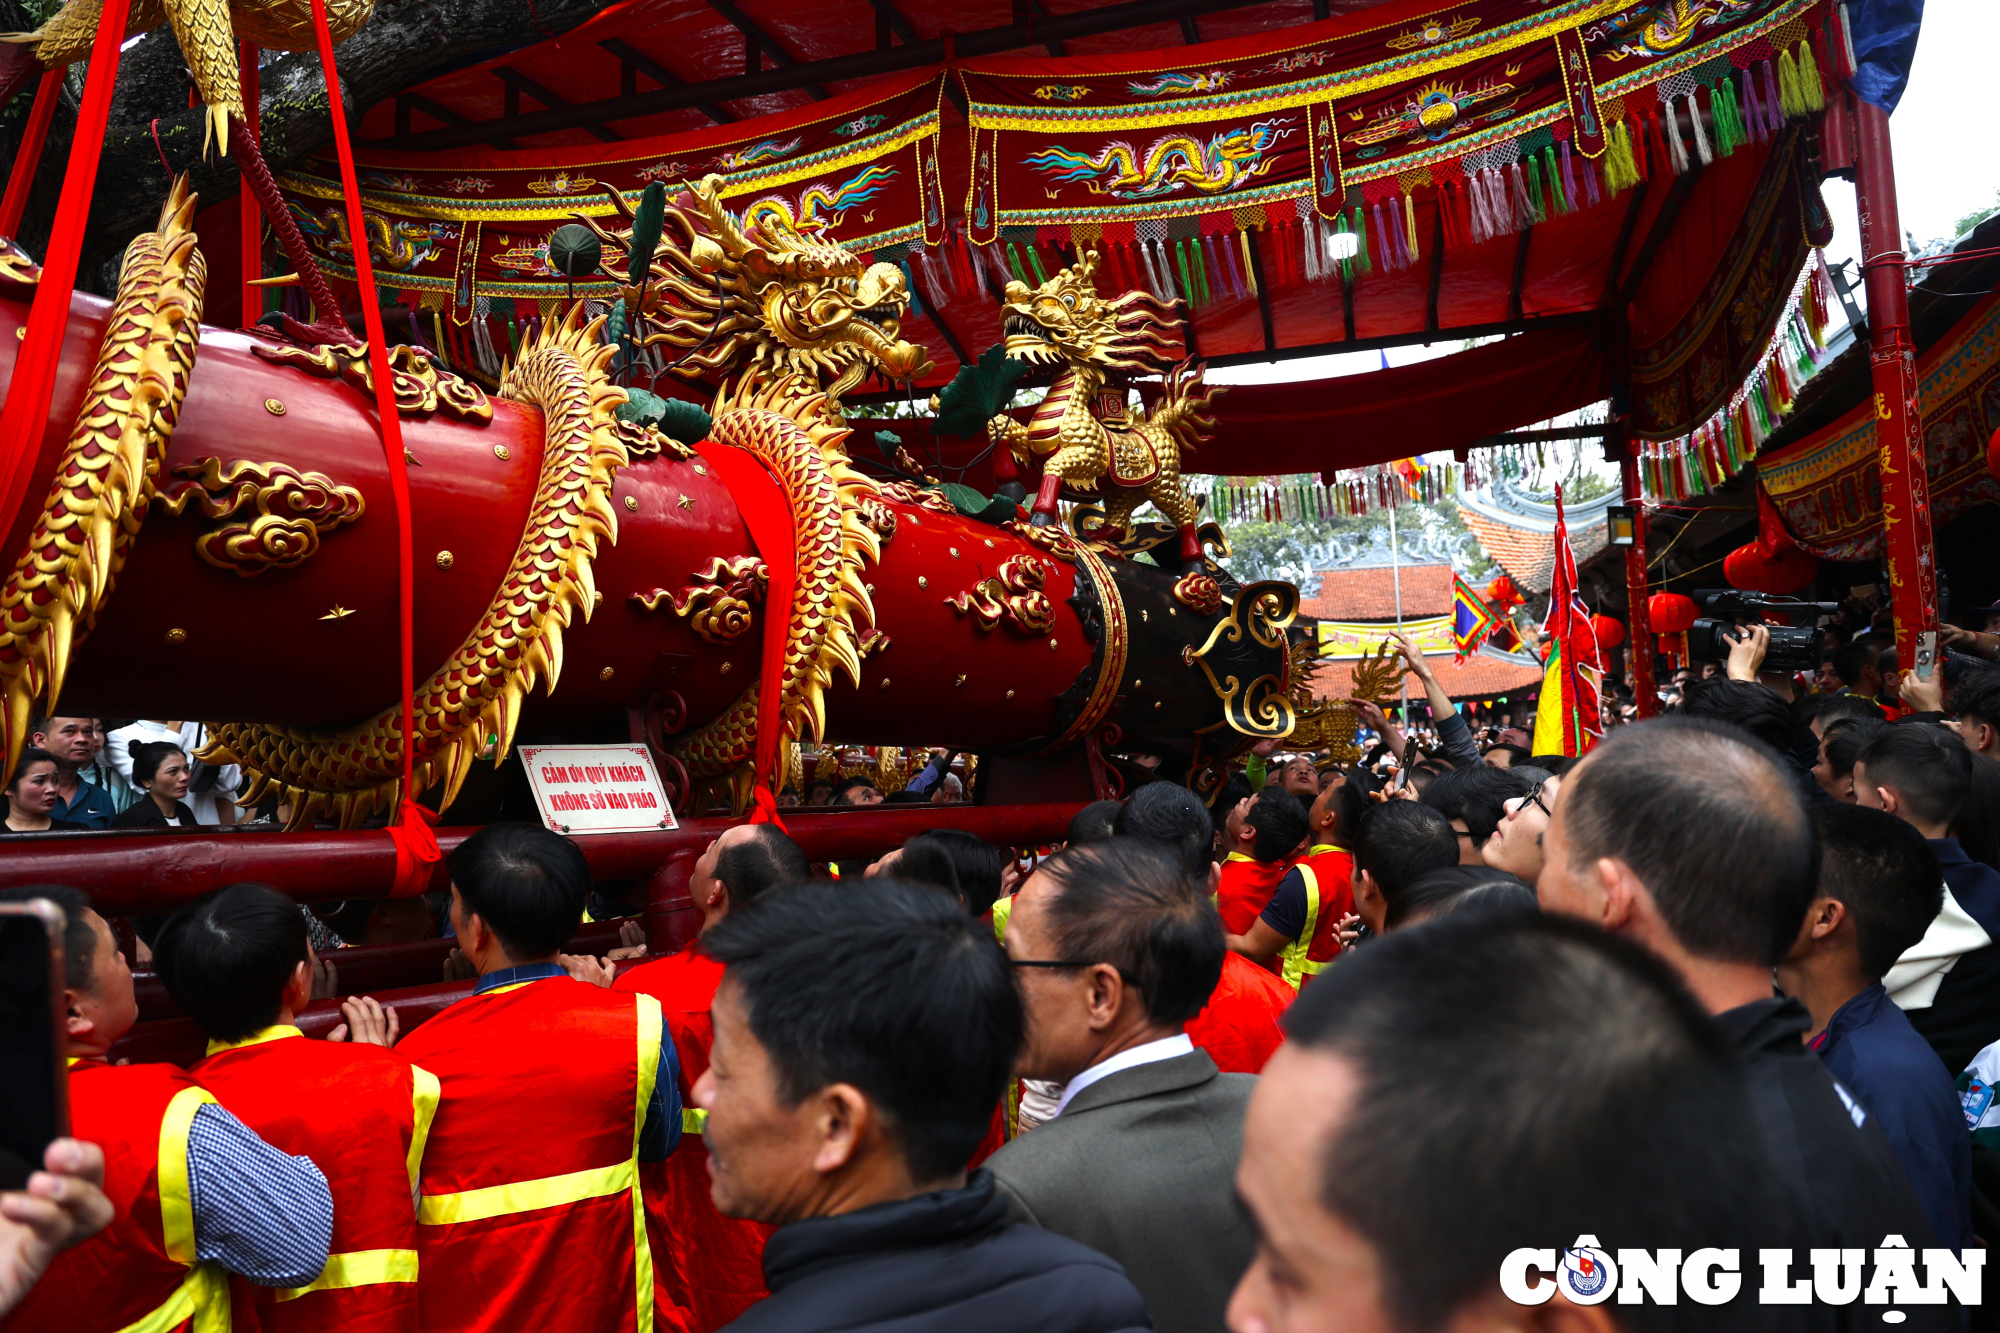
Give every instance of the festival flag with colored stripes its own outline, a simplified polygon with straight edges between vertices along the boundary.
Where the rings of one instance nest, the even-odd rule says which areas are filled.
[[[1543,628],[1550,637],[1544,680],[1537,706],[1532,753],[1581,756],[1601,734],[1598,683],[1601,677],[1601,659],[1589,612],[1578,594],[1576,563],[1567,533],[1560,485],[1555,492],[1557,516],[1553,536],[1553,574],[1548,615]]]
[[[1477,593],[1455,571],[1454,576],[1454,638],[1457,660],[1461,663],[1484,643],[1500,625],[1499,618]]]

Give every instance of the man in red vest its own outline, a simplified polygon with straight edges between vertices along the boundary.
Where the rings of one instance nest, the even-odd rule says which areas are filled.
[[[656,1280],[655,1321],[660,1333],[713,1333],[766,1295],[760,1263],[770,1228],[761,1223],[724,1217],[711,1202],[704,1111],[683,1110],[684,1139],[678,1151],[661,1163],[642,1163],[640,1174]],[[695,866],[689,890],[702,919],[701,934],[772,887],[810,879],[810,864],[801,850],[772,823],[735,825],[709,844]],[[688,1107],[692,1085],[707,1069],[713,1036],[712,1003],[725,969],[700,949],[700,936],[677,954],[630,970],[613,987],[658,999],[679,1058],[679,1095]]]
[[[311,1285],[282,1291],[241,1290],[255,1305],[263,1333],[417,1333],[418,1250],[413,1190],[439,1095],[439,1081],[400,1053],[368,1043],[307,1041],[294,1022],[312,996],[312,955],[304,918],[290,898],[260,884],[227,887],[174,913],[155,940],[155,966],[169,994],[208,1035],[207,1057],[189,1070],[191,1077],[270,1143],[313,1160],[327,1176],[335,1200],[332,1251],[325,1269]]]
[[[1268,903],[1308,834],[1306,806],[1292,793],[1275,784],[1239,802],[1226,816],[1223,834],[1225,856],[1215,898],[1228,935],[1245,935]]]
[[[327,1264],[334,1205],[325,1177],[310,1160],[287,1155],[260,1138],[172,1064],[111,1064],[106,1055],[138,1015],[130,970],[109,927],[76,889],[46,886],[0,891],[0,901],[52,900],[65,912],[65,1017],[72,1135],[102,1147],[106,1161],[104,1191],[117,1210],[112,1225],[57,1258],[10,1318],[7,1333],[106,1333],[133,1328],[224,1333],[231,1327],[228,1272],[263,1286],[289,1288],[311,1284]]]
[[[1220,978],[1205,1008],[1185,1026],[1192,1044],[1207,1052],[1223,1073],[1257,1073],[1285,1039],[1279,1020],[1296,993],[1268,970],[1233,952],[1226,952]],[[1209,883],[1212,894],[1221,872],[1212,859],[1213,827],[1210,811],[1191,790],[1168,782],[1144,784],[1127,800],[1115,819],[1115,833],[1161,842],[1175,853],[1190,876]]]
[[[683,1126],[677,1063],[658,1000],[571,980],[556,955],[579,927],[591,885],[588,864],[568,839],[533,824],[494,824],[469,837],[451,856],[451,923],[460,948],[480,975],[474,992],[403,1038],[396,1049],[437,1076],[443,1089],[421,1164],[418,1207],[420,1325],[428,1333],[503,1333],[557,1326],[601,1333],[645,1333],[652,1328],[654,1278],[639,1184],[638,1162],[664,1160],[679,1142]]]
[[[1228,936],[1231,951],[1264,966],[1277,957],[1283,981],[1295,991],[1330,964],[1340,951],[1339,925],[1353,910],[1353,858],[1342,828],[1355,826],[1367,804],[1359,789],[1345,774],[1336,773],[1313,802],[1308,818],[1311,844],[1306,855],[1283,876],[1269,902],[1245,932]]]

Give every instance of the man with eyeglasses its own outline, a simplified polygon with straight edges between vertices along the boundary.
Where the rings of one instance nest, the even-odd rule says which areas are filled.
[[[1514,874],[1531,885],[1536,883],[1544,864],[1542,841],[1563,779],[1547,775],[1525,794],[1509,798],[1503,803],[1504,816],[1479,851],[1485,865]]]
[[[1254,1240],[1234,1200],[1232,1181],[1254,1075],[1220,1073],[1210,1055],[1194,1046],[1184,1028],[1205,1006],[1225,963],[1223,925],[1205,890],[1170,850],[1138,837],[1116,836],[1068,849],[1042,864],[1017,895],[1005,942],[1023,1000],[1028,1030],[1016,1073],[1064,1084],[1056,1116],[996,1152],[986,1163],[1016,1217],[1105,1253],[1122,1264],[1162,1333],[1210,1333],[1221,1328],[1230,1291],[1252,1256]]]

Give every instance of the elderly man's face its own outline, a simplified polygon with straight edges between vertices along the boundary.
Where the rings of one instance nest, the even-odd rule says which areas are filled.
[[[1231,1333],[1390,1333],[1394,1326],[1383,1307],[1381,1263],[1373,1245],[1327,1212],[1320,1199],[1324,1151],[1347,1117],[1359,1088],[1359,1076],[1345,1057],[1286,1044],[1267,1063],[1249,1104],[1236,1180],[1238,1194],[1252,1218],[1259,1243],[1252,1264],[1239,1281],[1226,1312]]]
[[[1015,1068],[1022,1077],[1065,1081],[1087,1065],[1097,1046],[1091,1025],[1092,978],[1090,968],[1064,969],[1022,965],[1014,969],[1026,1017],[1026,1037]],[[1059,888],[1045,871],[1032,874],[1015,897],[1003,945],[1010,959],[1054,961],[1063,957],[1048,923],[1048,904]]]
[[[723,1215],[777,1224],[810,1214],[822,1177],[813,1164],[822,1140],[814,1131],[813,1098],[789,1107],[780,1094],[777,1068],[751,1029],[741,991],[726,978],[712,1002],[713,1034],[710,1065],[691,1090],[694,1104],[709,1113],[704,1133],[713,1204]]]

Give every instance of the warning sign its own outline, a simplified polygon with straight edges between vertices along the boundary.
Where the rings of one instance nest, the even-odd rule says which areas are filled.
[[[566,834],[648,831],[677,828],[647,747],[642,744],[516,747],[547,827]]]

